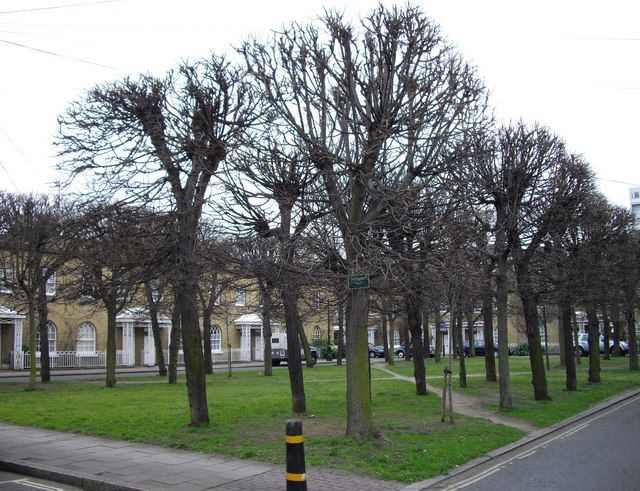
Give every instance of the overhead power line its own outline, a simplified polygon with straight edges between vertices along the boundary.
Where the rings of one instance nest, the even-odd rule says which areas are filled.
[[[633,183],[625,181],[615,180],[597,177],[595,178],[598,180],[605,181],[614,183],[627,185],[635,187],[640,187],[640,184],[637,183]]]
[[[0,166],[4,172],[8,179],[11,183],[18,193],[20,193],[20,191],[8,172],[2,161],[0,161]]]
[[[0,132],[2,132],[6,138],[20,155],[21,155],[25,162],[35,171],[37,171],[37,170],[33,164],[27,157],[25,153],[18,146],[4,129],[0,124]]]
[[[62,54],[36,48],[19,43],[14,42],[2,39],[0,39],[0,42],[20,47],[42,53],[47,54],[54,56],[72,60],[91,65],[109,69],[114,70],[119,70],[117,68],[88,60],[65,55]]]
[[[0,14],[11,14],[29,12],[51,10],[78,7],[100,4],[113,3],[123,1],[121,0],[99,0],[101,1],[86,2],[74,4],[68,4],[55,6],[45,7],[40,7],[27,9],[23,9],[7,11],[0,11]]]

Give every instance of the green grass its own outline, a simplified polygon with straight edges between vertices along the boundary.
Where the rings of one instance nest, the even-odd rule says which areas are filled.
[[[624,391],[640,387],[640,372],[628,371],[628,357],[620,357],[609,360],[601,360],[601,372],[602,384],[591,384],[587,382],[588,361],[585,357],[577,368],[578,382],[578,390],[569,392],[565,388],[565,373],[559,362],[559,357],[553,355],[550,359],[550,369],[547,373],[548,390],[551,397],[551,401],[534,401],[528,357],[510,357],[511,385],[514,408],[502,411],[503,414],[528,421],[538,427],[545,427],[588,409],[591,405]],[[492,410],[498,411],[498,384],[486,382],[484,378],[484,360],[481,356],[474,359],[466,359],[467,377],[467,389],[458,389],[458,361],[453,361],[453,383],[454,389],[479,398]],[[429,378],[427,383],[440,386],[444,361],[438,364],[432,359],[427,362],[427,376],[437,375],[437,379]],[[402,361],[389,368],[396,373],[412,376],[412,364]]]
[[[21,384],[0,385],[0,420],[7,422],[199,451],[221,453],[236,457],[280,463],[284,462],[284,428],[286,419],[292,418],[287,370],[276,370],[273,377],[267,378],[256,372],[235,372],[230,380],[225,374],[215,374],[207,379],[211,426],[203,428],[188,427],[188,409],[184,379],[172,387],[159,378],[121,379],[115,389],[106,389],[101,382],[54,382],[34,392],[26,392]],[[440,474],[473,458],[518,439],[523,434],[519,430],[471,418],[457,417],[455,426],[439,423],[440,403],[434,394],[418,398],[411,383],[383,380],[385,374],[374,372],[372,393],[374,420],[386,440],[359,443],[345,436],[345,367],[320,366],[305,370],[305,385],[309,412],[303,419],[307,464],[320,465],[408,483]]]

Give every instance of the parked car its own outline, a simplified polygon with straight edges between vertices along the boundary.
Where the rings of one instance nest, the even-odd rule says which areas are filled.
[[[378,357],[380,358],[384,358],[384,346],[374,345],[370,343],[369,344],[369,356],[370,358],[374,358]]]
[[[406,355],[405,347],[403,345],[399,346],[396,346],[394,350],[396,356],[400,358],[404,358]],[[433,347],[434,346],[429,346],[429,357],[434,357],[435,355],[435,351]],[[409,356],[413,356],[413,348],[411,345],[409,348]]]
[[[485,350],[485,344],[484,340],[475,340],[475,356],[484,356],[486,351]],[[468,341],[463,342],[463,348],[465,356],[468,357],[470,356],[470,346]],[[515,352],[513,348],[509,346],[508,351],[509,356],[514,356]],[[498,345],[497,343],[494,343],[494,352],[497,356]]]
[[[288,355],[286,334],[276,334],[271,340],[272,350],[272,366],[279,366],[282,362],[287,363],[288,361]],[[310,346],[310,352],[313,360],[313,364],[317,363],[318,357],[318,351],[316,347]],[[301,355],[304,362],[305,356],[304,351],[301,347]]]
[[[584,357],[589,355],[588,333],[584,333],[579,335],[579,339],[578,343],[579,345],[580,355]],[[629,348],[628,343],[624,341],[620,341],[620,351],[623,356],[629,353]],[[604,336],[601,335],[599,339],[599,351],[602,355],[604,352]],[[609,341],[609,346],[610,352],[613,351],[614,342],[611,338]]]

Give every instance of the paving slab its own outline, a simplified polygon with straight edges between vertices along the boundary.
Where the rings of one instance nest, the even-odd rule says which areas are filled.
[[[91,489],[116,490],[164,489],[197,490],[209,489],[274,491],[285,489],[285,466],[231,458],[227,456],[184,451],[128,442],[119,442],[99,437],[93,437],[0,423],[0,468],[13,468],[49,476],[53,480]],[[307,469],[308,489],[312,491],[397,490],[403,487],[401,483],[374,479],[347,472],[312,467]]]

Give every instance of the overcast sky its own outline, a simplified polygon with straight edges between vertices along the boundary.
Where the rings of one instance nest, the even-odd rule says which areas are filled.
[[[141,72],[163,73],[185,57],[205,57],[211,50],[221,53],[251,34],[263,34],[291,21],[308,22],[322,14],[324,8],[340,8],[353,17],[367,13],[380,2],[364,0],[341,1],[282,1],[126,0],[95,2],[79,0],[0,0],[0,59],[3,65],[0,80],[0,186],[3,190],[26,192],[48,192],[57,178],[51,141],[56,131],[56,116],[95,83]],[[440,24],[444,33],[466,58],[473,62],[490,90],[492,104],[500,121],[538,121],[563,137],[571,151],[583,154],[595,170],[600,188],[613,203],[629,206],[628,187],[640,185],[640,157],[637,149],[640,111],[640,3],[631,0],[563,1],[422,0],[412,2]]]

